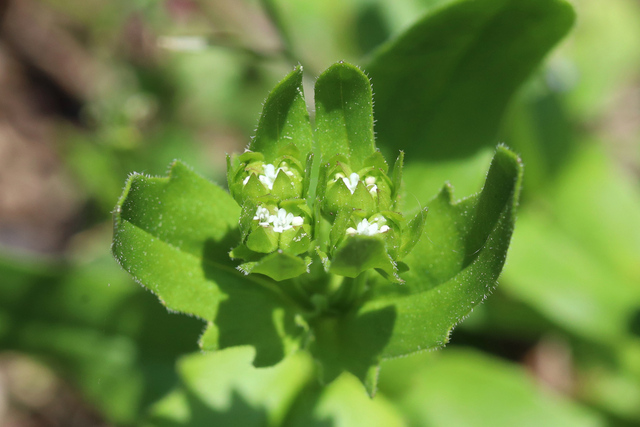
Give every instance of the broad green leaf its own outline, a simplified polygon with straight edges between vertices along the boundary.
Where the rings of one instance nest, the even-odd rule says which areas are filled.
[[[255,361],[258,365],[270,365],[281,359],[285,353],[282,335],[297,334],[298,330],[293,318],[297,305],[284,295],[280,287],[270,279],[253,276],[247,277],[237,270],[228,255],[229,249],[240,240],[237,225],[240,209],[230,195],[216,185],[199,176],[181,163],[175,163],[168,178],[152,178],[133,174],[127,184],[115,212],[113,253],[123,267],[138,281],[155,293],[167,308],[194,315],[217,325],[219,333],[206,335],[215,338],[215,342],[202,342],[206,348],[222,348],[232,345],[255,345],[257,353]],[[286,313],[276,316],[275,311]]]
[[[367,76],[355,66],[341,62],[329,67],[318,79],[315,86],[316,122],[316,136],[323,161],[329,160],[339,154],[349,157],[351,169],[356,171],[362,168],[366,159],[375,153],[373,127],[372,94],[371,85]]]
[[[429,218],[425,225],[422,237],[411,253],[403,260],[410,269],[399,276],[407,282],[401,286],[371,275],[368,284],[371,291],[358,309],[332,318],[319,319],[312,327],[316,335],[311,349],[325,366],[326,379],[330,379],[343,369],[347,369],[363,381],[371,393],[375,392],[375,368],[380,360],[441,347],[448,342],[451,329],[493,290],[503,265],[513,228],[521,181],[522,166],[518,158],[505,147],[499,147],[495,155],[482,193],[454,204],[447,188],[429,204]]]
[[[381,392],[387,393],[390,398],[402,411],[410,425],[427,425],[431,427],[509,427],[513,426],[534,427],[540,426],[575,427],[594,427],[607,425],[602,417],[590,410],[537,384],[522,367],[469,350],[452,349],[437,353],[425,353],[383,363],[380,382]]]
[[[381,48],[366,67],[375,87],[376,117],[376,131],[379,145],[390,148],[401,146],[409,158],[420,157],[426,160],[463,157],[473,153],[482,147],[495,145],[498,125],[509,100],[517,89],[536,68],[547,53],[569,31],[575,16],[570,5],[563,0],[468,0],[453,3],[427,16],[399,37]]]
[[[249,147],[252,151],[261,152],[265,157],[265,162],[271,162],[286,153],[289,146],[293,144],[306,159],[307,153],[311,151],[313,138],[311,126],[302,88],[302,67],[298,66],[277,85],[270,93],[265,103],[255,136]]]
[[[256,369],[251,366],[253,352],[246,348],[235,348],[212,354],[192,354],[179,360],[178,369],[183,385],[152,406],[146,427],[194,427],[218,425],[222,426],[235,425],[246,427],[270,426],[294,427],[330,425],[343,426],[361,425],[387,427],[403,425],[402,420],[388,402],[381,399],[371,400],[363,391],[358,381],[351,376],[345,375],[326,388],[320,387],[315,380],[313,360],[306,353],[296,353],[271,369]]]

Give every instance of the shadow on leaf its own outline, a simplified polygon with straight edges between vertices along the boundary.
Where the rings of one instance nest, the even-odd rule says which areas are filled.
[[[257,353],[253,364],[257,367],[271,366],[282,360],[286,353],[282,338],[299,336],[303,331],[295,322],[295,307],[274,291],[262,284],[273,285],[271,280],[260,276],[243,276],[240,272],[218,268],[216,263],[221,252],[220,243],[208,239],[204,246],[202,267],[206,278],[215,282],[226,297],[219,305],[214,321],[218,333],[208,333],[204,336],[217,338],[217,342],[208,342],[207,338],[201,343],[205,350],[221,349],[234,346],[249,345],[254,347]]]
[[[164,418],[160,416],[153,416],[150,420],[150,425],[157,427],[201,427],[220,426],[255,427],[268,425],[268,421],[266,412],[264,408],[257,408],[253,406],[248,402],[234,389],[231,393],[229,407],[223,410],[213,407],[203,400],[196,394],[190,390],[185,390],[184,396],[187,415],[180,420],[170,419]]]

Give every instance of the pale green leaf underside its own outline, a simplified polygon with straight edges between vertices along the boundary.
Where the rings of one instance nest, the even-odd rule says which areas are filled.
[[[398,427],[403,425],[401,418],[387,402],[381,399],[371,400],[361,392],[361,386],[355,378],[345,375],[326,388],[320,387],[315,380],[313,361],[306,353],[297,353],[272,369],[257,370],[251,366],[253,352],[246,348],[237,348],[211,354],[195,354],[184,357],[177,363],[182,382],[181,386],[152,407],[146,426],[165,427],[217,425],[296,427],[322,425],[328,421],[331,425],[364,425],[378,427]]]

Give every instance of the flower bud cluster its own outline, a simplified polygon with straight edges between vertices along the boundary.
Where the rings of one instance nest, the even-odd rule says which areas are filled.
[[[255,262],[274,251],[296,255],[309,251],[313,233],[312,227],[314,223],[311,211],[306,204],[304,182],[307,175],[306,169],[296,156],[286,155],[267,162],[261,153],[247,151],[236,158],[228,158],[228,183],[231,194],[242,207],[240,226],[242,241],[231,253],[232,258]]]
[[[305,168],[297,158],[290,156],[283,156],[270,163],[265,161],[261,153],[248,151],[234,159],[228,158],[228,170],[227,174],[229,189],[235,200],[242,206],[247,200],[257,200],[261,197],[268,196],[283,200],[302,197]]]
[[[332,224],[338,212],[344,208],[357,210],[361,216],[368,217],[382,211],[389,210],[392,204],[391,195],[391,182],[384,170],[369,166],[353,172],[347,162],[336,160],[325,165],[324,182],[319,182],[319,185],[324,186],[324,197],[321,203],[321,214]]]

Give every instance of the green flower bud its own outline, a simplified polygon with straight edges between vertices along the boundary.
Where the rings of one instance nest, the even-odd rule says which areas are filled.
[[[230,253],[233,258],[242,259],[249,261],[258,259],[263,255],[278,251],[296,255],[308,251],[311,243],[312,229],[312,223],[310,211],[303,200],[292,200],[282,203],[280,207],[272,201],[257,205],[250,203],[246,204],[240,220],[243,242]]]
[[[342,209],[350,209],[358,212],[363,217],[367,217],[384,210],[388,210],[392,207],[391,191],[392,184],[383,169],[370,166],[362,168],[358,171],[352,171],[347,164],[340,161],[336,161],[325,165],[319,185],[324,186],[324,192],[321,192],[321,214],[329,221],[333,223],[338,212]]]
[[[262,154],[248,151],[235,158],[227,157],[227,176],[230,193],[241,206],[248,200],[256,201],[264,196],[270,196],[278,200],[285,200],[303,197],[303,188],[305,169],[297,158],[287,155],[281,157],[272,163],[266,163]]]

